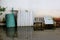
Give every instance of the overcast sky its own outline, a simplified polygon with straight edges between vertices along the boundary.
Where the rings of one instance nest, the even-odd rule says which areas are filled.
[[[2,6],[7,7],[9,9],[11,9],[13,7],[15,9],[32,9],[34,12],[35,16],[39,16],[43,15],[41,16],[48,15],[55,16],[59,17],[60,15],[60,0],[3,0],[1,1],[2,5]]]

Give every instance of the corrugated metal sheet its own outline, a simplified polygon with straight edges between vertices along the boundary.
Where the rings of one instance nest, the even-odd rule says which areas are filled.
[[[17,22],[17,26],[33,26],[33,16],[32,12],[24,10],[23,10],[19,12],[18,15]]]

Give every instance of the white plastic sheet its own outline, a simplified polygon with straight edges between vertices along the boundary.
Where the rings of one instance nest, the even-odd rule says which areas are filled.
[[[23,10],[19,11],[19,12],[17,16],[17,26],[33,26],[33,15],[31,11],[26,12],[26,10]]]
[[[49,16],[45,16],[44,18],[45,24],[53,24],[53,18]]]

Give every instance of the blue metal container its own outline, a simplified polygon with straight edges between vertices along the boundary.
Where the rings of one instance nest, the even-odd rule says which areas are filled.
[[[15,27],[15,23],[14,14],[6,14],[6,26],[9,27]]]

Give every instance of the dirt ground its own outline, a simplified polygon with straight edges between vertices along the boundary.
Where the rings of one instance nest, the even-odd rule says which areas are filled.
[[[0,28],[0,40],[60,40],[60,28],[56,28],[55,30],[50,30],[38,31],[33,31],[33,28],[31,27],[26,27],[20,28],[19,26],[18,30],[17,35],[18,33],[17,37],[11,38],[6,36],[6,32],[2,29],[4,28]]]

